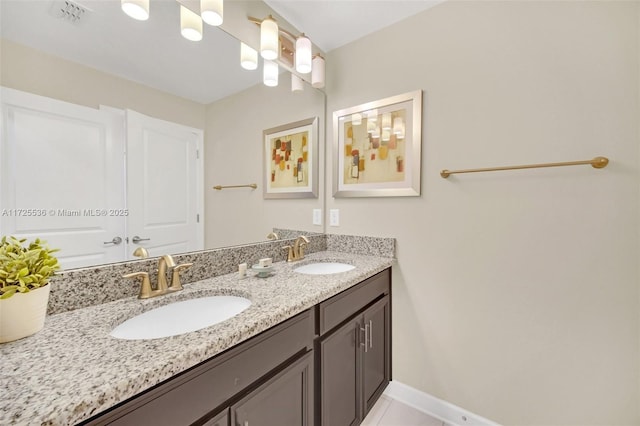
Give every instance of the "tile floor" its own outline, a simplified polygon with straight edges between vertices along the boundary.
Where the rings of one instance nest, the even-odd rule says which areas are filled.
[[[390,398],[386,395],[382,395],[364,420],[361,426],[447,426],[444,422],[415,409],[400,402]]]

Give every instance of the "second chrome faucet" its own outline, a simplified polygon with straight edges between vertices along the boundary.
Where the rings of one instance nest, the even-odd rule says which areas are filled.
[[[192,263],[185,263],[176,266],[175,262],[170,255],[164,255],[158,260],[157,279],[157,284],[155,289],[152,288],[148,272],[136,272],[124,275],[123,278],[142,278],[142,281],[138,298],[143,299],[150,298],[158,296],[183,289],[180,279],[179,272],[193,265]],[[170,285],[167,281],[167,269],[173,270]]]

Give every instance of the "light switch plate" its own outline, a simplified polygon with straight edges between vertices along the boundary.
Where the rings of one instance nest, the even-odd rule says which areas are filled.
[[[322,225],[322,210],[320,209],[313,209],[313,225]]]
[[[335,226],[335,227],[339,226],[339,209],[330,209],[330,226]]]

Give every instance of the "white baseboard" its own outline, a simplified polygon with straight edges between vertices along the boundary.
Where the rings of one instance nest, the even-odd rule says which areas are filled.
[[[443,421],[452,426],[500,426],[499,424],[490,420],[470,412],[453,404],[394,380],[390,382],[384,393],[387,396]]]

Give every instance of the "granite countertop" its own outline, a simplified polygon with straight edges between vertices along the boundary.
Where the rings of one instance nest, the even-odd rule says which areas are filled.
[[[236,272],[186,285],[184,291],[146,300],[129,298],[49,316],[42,331],[31,337],[0,345],[0,386],[3,390],[0,406],[0,424],[27,424],[66,425],[75,424],[107,409],[293,316],[391,266],[394,259],[326,251],[307,255],[305,260],[293,263],[280,262],[274,264],[274,274],[267,278],[247,277],[240,279]],[[231,319],[204,329],[178,336],[149,340],[121,340],[110,337],[109,333],[114,326],[144,311],[175,301],[216,294],[237,295],[249,298],[252,303],[250,307]],[[293,272],[293,268],[313,261],[337,261],[357,266],[354,270],[332,275],[306,275]]]

